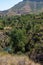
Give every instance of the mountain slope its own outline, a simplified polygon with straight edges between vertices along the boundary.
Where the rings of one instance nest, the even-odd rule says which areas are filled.
[[[24,1],[20,2],[8,10],[0,12],[0,14],[7,15],[18,15],[31,13],[43,12],[43,0],[22,0]]]

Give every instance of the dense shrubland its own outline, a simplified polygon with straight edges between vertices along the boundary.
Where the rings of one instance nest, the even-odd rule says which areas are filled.
[[[41,61],[39,62],[43,61],[43,13],[42,13],[38,15],[30,14],[18,16],[14,16],[8,17],[7,16],[1,17],[0,15],[0,51],[7,51],[9,53],[15,53],[19,54],[24,53],[28,54],[31,59],[37,59]]]

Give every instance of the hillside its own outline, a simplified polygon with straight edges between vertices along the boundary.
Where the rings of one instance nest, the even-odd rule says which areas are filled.
[[[5,51],[9,53],[10,54],[20,54],[21,56],[22,52],[25,56],[25,54],[31,59],[36,62],[41,63],[43,65],[43,13],[42,13],[38,15],[33,14],[29,14],[18,16],[17,15],[15,16],[7,17],[9,16],[0,17],[0,51],[4,52]]]
[[[19,3],[8,10],[2,11],[0,11],[0,65],[43,65],[43,1],[41,0],[24,0],[20,2]]]
[[[0,15],[8,15],[9,16],[14,15],[18,15],[31,13],[36,13],[43,12],[43,0],[22,0],[24,1],[20,2],[8,10],[0,12]]]

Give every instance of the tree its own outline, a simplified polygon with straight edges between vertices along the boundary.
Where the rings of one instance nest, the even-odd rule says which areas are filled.
[[[10,37],[11,35],[11,42],[12,48],[14,51],[15,52],[22,51],[20,52],[25,52],[25,46],[27,39],[26,41],[27,37],[26,39],[26,33],[25,29],[20,30],[22,29],[18,29],[14,28],[12,31]]]

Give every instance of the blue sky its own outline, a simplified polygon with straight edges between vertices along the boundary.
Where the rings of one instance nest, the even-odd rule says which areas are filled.
[[[23,0],[0,0],[0,11],[2,11],[10,8],[19,2]]]

